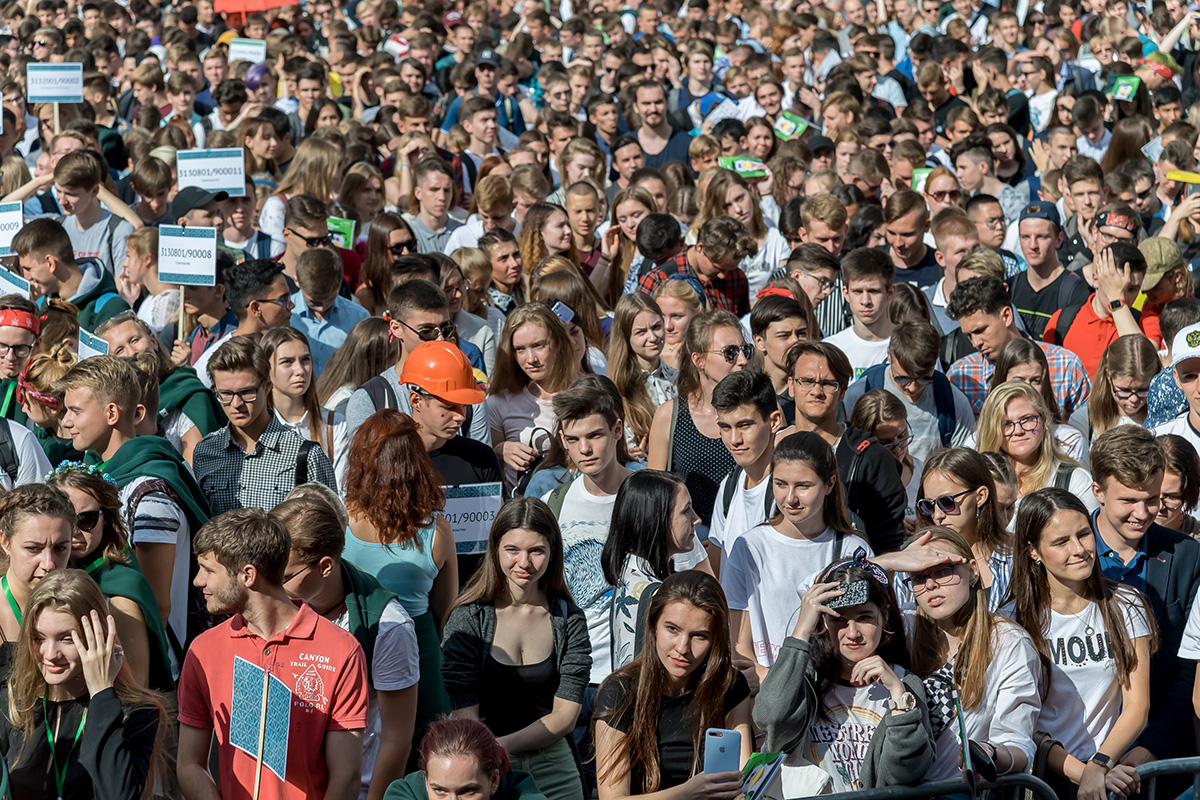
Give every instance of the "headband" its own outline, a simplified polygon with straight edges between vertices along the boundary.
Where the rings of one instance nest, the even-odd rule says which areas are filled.
[[[761,299],[768,296],[777,296],[794,299],[793,292],[781,287],[768,286],[757,292],[756,299]]]
[[[115,486],[115,482],[108,473],[103,471],[100,467],[79,461],[62,461],[53,471],[45,476],[44,480],[47,481],[56,476],[72,472],[78,472],[89,475],[98,476],[109,483]]]
[[[32,398],[53,411],[61,410],[62,406],[62,401],[58,396],[35,389],[28,383],[27,374],[30,365],[33,361],[28,361],[18,376],[17,382],[19,391]]]
[[[18,309],[5,309],[0,311],[0,326],[12,326],[26,329],[38,336],[40,329],[40,318],[29,312]]]
[[[845,567],[856,567],[865,570],[877,581],[885,587],[889,585],[886,572],[876,564],[867,560],[866,550],[862,547],[858,547],[854,553],[851,559],[837,564],[827,570],[826,575],[838,569]]]
[[[1154,71],[1167,81],[1172,81],[1174,77],[1174,73],[1171,68],[1166,65],[1156,61],[1147,60],[1142,62],[1141,66],[1149,68]]]

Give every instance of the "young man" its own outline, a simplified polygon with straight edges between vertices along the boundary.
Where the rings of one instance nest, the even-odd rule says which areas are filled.
[[[1028,333],[1036,339],[1043,337],[1049,320],[1058,309],[1086,302],[1089,293],[1087,285],[1079,276],[1069,272],[1059,263],[1057,252],[1064,240],[1057,208],[1051,203],[1037,200],[1022,210],[1018,225],[1021,248],[1029,268],[1011,279],[1010,296]]]
[[[286,244],[257,229],[255,185],[252,178],[247,175],[245,193],[240,197],[229,197],[219,204],[224,223],[221,229],[221,244],[236,260],[255,259],[273,259],[283,255],[287,248]]]
[[[808,316],[799,302],[791,297],[767,296],[761,299],[750,312],[750,330],[756,349],[763,354],[765,371],[775,388],[780,409],[783,413],[785,427],[794,423],[795,402],[788,394],[788,375],[786,363],[787,352],[797,342],[809,339],[817,332],[808,329]]]
[[[1072,208],[1074,213],[1062,226],[1063,242],[1058,245],[1058,260],[1069,272],[1080,272],[1093,258],[1093,241],[1091,223],[1105,201],[1104,190],[1104,175],[1098,163],[1087,156],[1077,156],[1069,159],[1062,167],[1060,185],[1063,189],[1062,202],[1065,208]]]
[[[515,235],[519,234],[520,226],[513,215],[515,207],[513,188],[509,179],[499,175],[489,175],[478,181],[474,188],[473,200],[476,207],[476,213],[468,217],[467,221],[452,233],[444,251],[450,254],[460,247],[476,247],[481,236],[495,228],[502,228]]]
[[[270,367],[265,354],[252,337],[236,337],[219,346],[206,366],[213,389],[229,420],[227,426],[204,437],[194,450],[193,463],[197,481],[211,500],[215,515],[237,508],[273,508],[295,487],[312,480],[337,490],[334,470],[327,456],[317,443],[305,440],[277,420],[270,403]]]
[[[1098,562],[1106,577],[1144,593],[1153,613],[1159,637],[1157,651],[1150,655],[1150,703],[1148,723],[1136,739],[1136,745],[1119,759],[1122,764],[1135,767],[1152,760],[1192,756],[1194,747],[1177,733],[1188,727],[1193,717],[1191,699],[1197,662],[1179,652],[1200,579],[1200,544],[1182,533],[1154,523],[1160,505],[1165,459],[1155,435],[1138,425],[1121,425],[1102,434],[1093,442],[1090,458],[1094,495],[1101,507],[1093,514]]]
[[[24,369],[36,344],[41,325],[41,313],[35,304],[20,294],[0,295],[0,394],[0,418],[16,421],[24,426],[28,419],[21,408],[22,403],[17,395],[17,379]]]
[[[725,309],[740,317],[750,312],[747,277],[737,265],[746,257],[757,253],[758,246],[741,223],[728,216],[719,216],[709,220],[700,228],[696,244],[682,251],[666,264],[645,274],[639,281],[638,290],[650,295],[671,274],[692,274],[699,280],[712,307]]]
[[[1180,329],[1172,339],[1171,354],[1174,383],[1182,393],[1187,404],[1187,411],[1153,428],[1155,435],[1170,433],[1178,434],[1186,439],[1200,452],[1200,322]],[[1187,309],[1200,316],[1200,308]]]
[[[59,384],[64,392],[62,427],[69,433],[74,447],[79,453],[96,452],[106,472],[116,483],[131,542],[156,599],[162,619],[167,626],[176,670],[183,657],[183,649],[202,626],[189,604],[190,536],[212,516],[205,496],[175,448],[159,436],[136,436],[135,428],[145,409],[141,405],[141,390],[137,374],[126,360],[113,356],[94,356],[75,365]]]
[[[646,158],[638,139],[631,135],[622,135],[615,138],[611,146],[611,155],[612,169],[616,176],[606,191],[607,201],[611,204],[620,191],[629,187],[632,176],[639,170],[646,166]]]
[[[843,295],[851,311],[853,322],[851,326],[829,337],[824,340],[838,347],[848,358],[853,368],[853,377],[856,381],[868,368],[885,362],[889,337],[893,327],[888,315],[888,305],[895,292],[893,261],[880,249],[863,247],[850,252],[842,261]]]
[[[287,116],[293,132],[299,131],[301,136],[295,137],[297,141],[313,132],[305,130],[305,124],[312,108],[327,93],[328,85],[328,78],[323,67],[319,64],[311,62],[304,62],[296,72],[296,99],[298,103],[298,109]]]
[[[634,88],[635,107],[642,123],[636,132],[637,140],[645,155],[645,166],[659,168],[672,160],[686,164],[688,160],[687,152],[690,138],[687,133],[673,129],[667,120],[667,93],[663,85],[652,81],[643,81]]]
[[[933,249],[926,245],[924,239],[929,226],[929,209],[922,195],[914,191],[905,189],[896,191],[888,199],[884,207],[884,225],[896,282],[912,283],[922,289],[934,285],[938,278],[938,264]]]
[[[947,336],[958,329],[958,323],[949,318],[945,311],[949,297],[957,286],[957,267],[964,256],[980,244],[976,224],[971,220],[958,215],[943,217],[935,224],[932,231],[936,245],[934,255],[944,275],[935,285],[923,289],[929,300],[939,329]]]
[[[212,388],[207,368],[208,361],[220,346],[235,336],[260,334],[273,327],[290,325],[293,305],[286,278],[279,263],[268,260],[251,260],[227,267],[224,271],[224,295],[229,308],[237,320],[236,327],[230,328],[227,324],[217,323],[226,332],[218,338],[210,340],[193,362],[201,381]],[[217,301],[206,297],[213,307]]]
[[[298,289],[292,296],[293,307],[291,325],[307,336],[311,352],[314,376],[319,375],[334,352],[343,344],[354,325],[370,316],[362,306],[339,295],[344,280],[341,260],[332,248],[321,247],[304,251],[296,261]]]
[[[923,462],[930,453],[942,447],[969,446],[975,427],[975,415],[969,399],[937,368],[942,337],[932,325],[922,320],[909,320],[895,327],[889,341],[887,362],[868,369],[863,379],[850,384],[845,394],[844,405],[847,415],[866,391],[882,388],[896,396],[905,406],[911,440],[907,450],[913,457]]]
[[[994,196],[986,194],[977,194],[969,199],[965,206],[968,219],[976,226],[977,242],[998,252],[1003,260],[1006,276],[1015,276],[1022,268],[1015,255],[1004,247],[1009,227],[1000,201]]]
[[[209,613],[234,616],[203,635],[188,652],[178,690],[180,731],[177,775],[185,797],[206,798],[249,796],[260,789],[262,798],[308,797],[349,798],[359,793],[363,752],[362,732],[369,716],[366,659],[357,639],[303,603],[294,602],[283,586],[289,557],[289,534],[283,523],[259,509],[243,509],[208,524],[197,535],[194,547],[199,567],[194,583],[203,591]],[[234,696],[235,686],[265,687],[270,679],[267,707],[273,725],[287,729],[272,733],[264,745],[264,763],[259,767],[256,758],[259,738],[245,733],[264,723],[261,707]],[[221,769],[215,780],[209,769],[214,731],[217,739]]]
[[[493,100],[497,110],[497,123],[515,136],[519,136],[525,132],[524,118],[518,107],[517,101],[511,96],[500,91],[502,79],[508,77],[509,72],[515,72],[511,62],[501,58],[492,48],[488,47],[479,51],[475,58],[475,73],[476,85],[475,92],[479,95]],[[460,120],[460,110],[465,98],[460,96],[454,100],[447,112],[438,135],[438,142],[444,143],[445,138]]]
[[[60,206],[66,215],[60,222],[70,238],[77,259],[96,259],[112,274],[123,265],[126,252],[125,241],[134,230],[132,225],[103,208],[98,197],[99,189],[105,177],[103,165],[92,152],[77,151],[61,157],[54,169],[55,192]]]
[[[148,156],[135,164],[130,175],[131,186],[140,198],[134,205],[134,209],[143,223],[149,227],[156,227],[164,222],[170,223],[169,211],[170,207],[169,197],[175,179],[169,166],[157,158]]]
[[[953,363],[947,372],[947,378],[970,399],[976,416],[982,408],[995,368],[995,362],[1006,343],[1022,335],[1016,325],[1013,306],[1003,282],[999,278],[977,277],[960,282],[949,301],[946,314],[957,321],[977,351]],[[1053,392],[1063,415],[1067,417],[1087,401],[1091,382],[1078,356],[1063,347],[1038,341],[1048,361]]]
[[[79,309],[79,324],[86,330],[93,331],[100,323],[128,309],[128,305],[117,293],[112,274],[95,258],[84,258],[77,261],[71,238],[62,224],[52,218],[42,218],[31,221],[13,237],[12,249],[18,256],[21,271],[30,283],[32,292],[43,306],[49,297],[54,296],[67,299]]]
[[[1034,133],[1041,133],[1048,125],[1051,119],[1057,87],[1054,67],[1046,57],[1035,56],[1019,66],[1024,75],[1031,93],[1028,101],[1029,105],[1031,126]]]
[[[572,237],[584,273],[590,276],[597,268],[607,273],[608,263],[601,249],[601,242],[596,236],[600,202],[598,193],[592,183],[581,181],[568,187],[565,197],[565,205]]]
[[[1076,141],[1077,150],[1080,155],[1098,162],[1103,159],[1112,138],[1112,133],[1105,124],[1104,113],[1104,101],[1097,97],[1085,94],[1079,98],[1083,103],[1077,102],[1072,108],[1071,113],[1076,128],[1081,132]]]
[[[489,98],[479,95],[465,97],[461,111],[461,125],[470,138],[466,148],[461,155],[464,173],[463,190],[469,193],[473,193],[479,168],[486,157],[499,154],[497,112],[494,102]]]
[[[989,138],[984,134],[976,134],[965,139],[954,146],[951,150],[951,159],[955,166],[955,170],[962,188],[971,196],[984,194],[997,198],[1004,211],[1006,221],[1015,218],[1019,213],[1024,198],[1017,188],[1000,181],[995,175],[996,165]]]
[[[307,497],[287,500],[269,513],[287,527],[291,545],[283,587],[292,599],[306,602],[316,613],[353,635],[363,649],[369,688],[368,715],[363,747],[360,796],[380,800],[392,782],[403,777],[413,746],[419,672],[419,646],[413,621],[393,593],[383,588],[374,576],[341,558],[347,532],[336,511],[327,502]]]
[[[166,94],[172,110],[162,118],[164,123],[176,117],[186,120],[194,133],[197,147],[203,148],[208,132],[211,128],[211,121],[195,111],[197,87],[189,75],[178,71],[171,74],[166,84]]]
[[[931,60],[921,64],[917,71],[916,80],[920,94],[926,101],[933,112],[935,132],[938,144],[944,147],[950,146],[947,136],[947,118],[950,111],[957,107],[965,107],[966,103],[960,97],[952,96],[947,87],[942,67],[937,61]]]
[[[419,212],[415,214],[407,213],[403,215],[417,237],[419,253],[444,253],[450,236],[461,224],[448,215],[454,203],[455,189],[453,172],[448,164],[438,156],[426,156],[418,161],[413,170],[414,196],[419,206]]]

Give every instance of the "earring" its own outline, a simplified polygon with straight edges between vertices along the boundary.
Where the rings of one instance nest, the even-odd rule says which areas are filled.
[[[1042,560],[1035,557],[1033,560],[1034,564],[1038,566],[1042,566]]]
[[[978,583],[978,578],[974,576],[971,580],[970,585],[973,589]]]

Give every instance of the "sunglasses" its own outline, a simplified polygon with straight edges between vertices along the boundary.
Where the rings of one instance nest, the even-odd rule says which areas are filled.
[[[913,574],[903,580],[914,594],[923,594],[928,590],[928,581],[933,580],[936,585],[944,586],[954,582],[957,576],[956,568],[951,565],[943,565],[927,572]]]
[[[457,331],[454,323],[447,321],[438,326],[423,327],[419,329],[414,328],[401,320],[396,320],[406,328],[415,333],[422,342],[437,341],[439,338],[445,341],[453,341]]]
[[[102,514],[102,509],[94,509],[89,511],[77,513],[76,518],[76,528],[81,531],[88,532],[92,531],[97,525]]]
[[[328,233],[322,236],[314,237],[308,237],[291,228],[287,228],[287,230],[305,241],[307,247],[312,248],[322,247],[331,244],[333,240],[332,236]]]
[[[413,238],[399,243],[387,246],[389,251],[393,256],[399,257],[416,251],[416,242]]]
[[[961,199],[961,192],[957,190],[949,190],[945,191],[939,191],[928,193],[935,201],[943,203],[950,202],[956,202]]]
[[[727,363],[735,364],[740,353],[747,361],[751,359],[755,351],[754,345],[750,344],[743,344],[741,345],[728,345],[718,350],[713,350],[708,352],[721,355]]]
[[[974,490],[968,489],[953,495],[944,495],[933,499],[923,498],[917,501],[916,506],[919,513],[924,517],[931,518],[935,507],[946,514],[957,514],[959,510],[958,498],[962,497]]]

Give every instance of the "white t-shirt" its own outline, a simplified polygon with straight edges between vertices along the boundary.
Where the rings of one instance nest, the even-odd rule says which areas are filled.
[[[1051,656],[1050,681],[1042,706],[1038,727],[1060,742],[1070,755],[1085,761],[1097,751],[1112,728],[1121,710],[1121,688],[1099,608],[1093,601],[1077,615],[1064,615],[1052,610],[1047,641]],[[1126,629],[1132,640],[1150,635],[1148,622],[1133,589],[1120,587],[1118,596]]]
[[[1198,592],[1190,610],[1178,653],[1178,658],[1192,660],[1200,660],[1200,592]]]
[[[376,691],[398,691],[417,684],[419,677],[419,649],[413,621],[398,600],[393,599],[385,607],[380,617],[371,664],[371,680],[368,689],[369,702],[367,723],[363,743],[362,774],[359,799],[366,799],[380,743],[381,724]],[[349,632],[349,613],[347,609],[334,621],[337,626]]]
[[[855,687],[838,682],[834,684],[821,700],[825,714],[818,714],[800,753],[812,763],[818,765],[832,777],[832,793],[840,793],[862,788],[860,782],[861,766],[878,725],[885,715],[891,713],[888,707],[890,692],[876,681],[861,687]],[[907,672],[901,667],[892,665],[898,677],[903,678]]]
[[[759,484],[750,489],[746,488],[747,474],[741,470],[737,475],[737,484],[726,515],[724,504],[724,496],[730,476],[726,476],[719,485],[709,532],[709,542],[723,549],[722,561],[727,561],[733,544],[752,528],[765,523],[767,516],[766,503],[771,484],[769,473]],[[771,499],[771,508],[775,509],[773,493]]]
[[[1090,513],[1095,511],[1099,508],[1099,504],[1092,491],[1093,480],[1091,475],[1086,469],[1078,468],[1073,469],[1070,475],[1067,488],[1069,492],[1073,494],[1081,500]],[[1015,523],[1023,497],[1018,497],[1014,505],[1013,516],[1009,523],[1007,530],[1011,533],[1015,532]],[[1054,486],[1055,473],[1052,474],[1048,487]]]
[[[1186,439],[1200,453],[1200,433],[1190,423],[1190,412],[1181,414],[1177,417],[1154,428],[1153,432],[1156,437],[1165,434],[1176,434]]]
[[[212,381],[207,369],[207,364],[217,349],[235,335],[236,328],[210,343],[197,359],[193,366],[197,373],[197,375],[203,384],[210,389],[212,389]]]
[[[887,349],[889,345],[889,339],[885,338],[879,341],[868,341],[863,339],[856,333],[852,325],[831,336],[827,337],[824,341],[838,347],[848,358],[853,368],[853,380],[858,380],[868,368],[885,362],[887,357]]]
[[[14,478],[0,468],[0,486],[5,492],[19,485],[42,483],[52,467],[44,450],[33,433],[26,427],[10,420],[5,420],[14,446],[14,454],[17,460],[17,474]]]
[[[613,647],[611,655],[611,669],[615,671],[631,662],[635,655],[637,611],[642,594],[648,589],[651,583],[656,583],[649,565],[645,560],[631,554],[626,559],[620,579],[620,584],[614,589],[612,626]],[[694,568],[707,559],[707,553],[699,537],[694,537],[691,551],[687,554],[672,556],[673,569],[678,572]]]
[[[869,543],[856,536],[843,537],[839,552],[835,552],[838,535],[829,527],[814,539],[794,539],[779,533],[773,526],[764,524],[750,529],[730,548],[727,562],[721,570],[721,582],[731,610],[746,611],[750,621],[754,654],[759,664],[768,667],[772,665],[786,637],[790,635],[802,597],[819,573],[839,558],[848,558],[861,546],[870,557],[874,555]]]
[[[551,441],[551,432],[555,429],[556,417],[551,399],[534,397],[526,387],[516,392],[504,392],[490,395],[486,402],[487,423],[493,437],[497,436],[504,441],[513,441],[529,445],[542,452],[548,451]],[[506,481],[510,487],[517,484],[517,471],[505,462],[503,466]]]
[[[786,239],[775,227],[768,229],[767,239],[759,248],[755,255],[745,257],[739,265],[747,277],[750,296],[753,297],[766,286],[772,273],[783,265],[791,254],[791,248]]]
[[[321,417],[326,426],[319,443],[331,461],[335,471],[339,493],[344,497],[346,492],[346,478],[350,440],[347,423],[344,415],[334,411],[323,410]],[[301,419],[294,423],[287,421],[276,409],[275,417],[280,424],[294,431],[304,440],[311,440],[311,430],[307,412]],[[332,417],[332,425],[328,424]],[[329,451],[332,443],[332,452]]]
[[[924,461],[913,456],[913,467],[912,474],[908,483],[905,487],[906,493],[905,519],[916,519],[916,511],[915,507],[918,497],[920,489],[921,479],[924,469]]]

